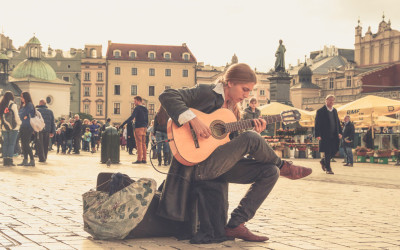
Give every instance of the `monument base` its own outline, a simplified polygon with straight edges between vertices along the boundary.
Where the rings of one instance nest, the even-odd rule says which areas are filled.
[[[267,77],[270,82],[270,101],[273,102],[277,102],[288,105],[292,106],[292,104],[290,98],[290,83],[292,78],[288,73],[284,72],[274,72],[274,73],[271,77]]]

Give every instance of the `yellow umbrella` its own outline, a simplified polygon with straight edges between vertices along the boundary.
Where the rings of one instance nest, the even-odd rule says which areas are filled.
[[[354,122],[356,127],[368,127],[372,125],[380,127],[389,127],[400,126],[400,120],[384,116],[380,116],[376,117],[373,117],[373,121],[369,118],[364,119],[360,120],[355,120],[352,122]]]
[[[313,119],[312,116],[312,114],[308,111],[300,109],[290,106],[276,102],[272,102],[270,103],[259,107],[259,108],[261,112],[261,115],[275,115],[280,114],[284,111],[292,110],[296,110],[300,112],[301,116],[301,120],[300,121],[304,120],[308,120]]]
[[[395,100],[387,98],[377,96],[369,95],[346,104],[341,106],[337,108],[339,117],[343,118],[346,115],[350,115],[350,117],[356,117],[362,115],[381,115],[399,110],[400,110],[400,101]]]

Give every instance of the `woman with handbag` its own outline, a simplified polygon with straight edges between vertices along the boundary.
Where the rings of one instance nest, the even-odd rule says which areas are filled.
[[[18,110],[17,106],[14,102],[14,96],[12,92],[6,91],[0,103],[0,107],[1,125],[3,140],[3,166],[15,166],[13,163],[13,158],[14,150],[17,139],[18,133],[21,123],[21,121],[18,114]]]
[[[34,158],[30,144],[31,137],[33,133],[33,129],[30,123],[30,119],[35,116],[35,110],[34,106],[32,102],[31,95],[27,92],[22,92],[21,97],[21,106],[19,112],[19,116],[22,122],[20,128],[20,132],[21,144],[24,157],[23,162],[17,165],[20,166],[35,166],[35,162]],[[28,154],[30,158],[30,162],[28,164]]]

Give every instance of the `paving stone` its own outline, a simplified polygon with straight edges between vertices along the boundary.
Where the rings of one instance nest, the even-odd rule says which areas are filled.
[[[398,219],[400,203],[400,168],[391,165],[381,166],[357,163],[354,168],[346,168],[337,163],[331,163],[335,172],[334,176],[324,174],[320,169],[318,160],[308,159],[293,159],[296,164],[310,166],[314,171],[312,175],[304,179],[294,181],[280,177],[274,189],[251,221],[245,224],[250,230],[269,237],[270,241],[266,243],[245,242],[241,240],[229,241],[218,244],[192,245],[187,241],[179,241],[172,237],[160,238],[134,239],[119,241],[95,241],[83,230],[82,211],[82,194],[95,186],[98,172],[118,172],[125,173],[132,177],[152,177],[160,184],[165,176],[156,172],[148,165],[131,165],[134,158],[125,152],[121,152],[121,164],[113,165],[109,168],[99,162],[99,153],[93,154],[84,152],[78,157],[67,155],[56,155],[53,150],[49,155],[48,164],[39,164],[34,168],[15,167],[11,168],[0,167],[0,229],[8,238],[0,237],[0,246],[6,244],[10,238],[21,245],[10,249],[87,249],[216,249],[220,248],[239,249],[400,249],[400,223]],[[229,191],[229,213],[234,209],[250,186],[231,184]]]

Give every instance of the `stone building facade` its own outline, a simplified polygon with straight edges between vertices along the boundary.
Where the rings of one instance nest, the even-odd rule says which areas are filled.
[[[84,53],[82,58],[81,69],[81,77],[82,75],[81,84],[81,94],[80,92],[81,99],[80,112],[85,113],[91,114],[93,118],[104,123],[106,120],[106,89],[107,85],[106,78],[107,73],[106,68],[106,59],[102,55],[102,45],[85,45]]]
[[[336,104],[344,104],[353,101],[366,95],[376,95],[400,100],[400,32],[391,28],[391,21],[386,22],[383,16],[383,20],[379,23],[377,33],[373,34],[370,27],[363,37],[360,22],[355,28],[355,39],[354,60],[345,56],[342,57],[343,62],[334,64],[335,65],[326,68],[327,72],[322,74],[315,74],[316,70],[311,65],[314,75],[314,82],[320,89],[318,93],[313,96],[303,96],[299,108],[312,110],[317,109],[325,104],[325,97],[329,94],[336,95]]]
[[[113,124],[120,124],[130,116],[134,108],[133,98],[138,95],[142,97],[149,111],[149,119],[153,119],[160,105],[158,97],[166,88],[174,88],[195,87],[196,79],[196,59],[185,43],[179,46],[128,44],[113,43],[109,41],[106,55],[107,67],[106,116],[110,118]]]

